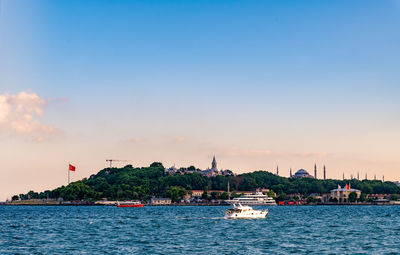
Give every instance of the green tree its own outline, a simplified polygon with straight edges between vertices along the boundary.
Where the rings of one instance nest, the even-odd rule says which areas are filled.
[[[286,194],[285,193],[281,193],[275,198],[277,202],[278,201],[285,201],[286,197]]]
[[[218,192],[213,191],[212,193],[211,191],[211,199],[215,199],[213,200],[217,199],[218,195]]]
[[[234,191],[234,192],[231,193],[231,198],[236,198],[241,196],[241,194],[238,194],[238,193]]]
[[[306,199],[307,203],[311,204],[309,203],[315,203],[316,201],[316,199],[314,197],[310,196],[306,198],[308,199],[307,200]]]
[[[228,192],[224,192],[220,195],[220,199],[225,200],[229,199],[229,195]]]
[[[172,198],[170,199],[174,202],[180,201],[187,193],[186,189],[183,188],[178,186],[171,186],[173,187],[169,187],[166,193],[167,197]]]
[[[366,194],[365,193],[361,193],[359,200],[361,202],[367,201],[366,200]]]
[[[155,168],[160,168],[164,169],[164,167],[162,163],[160,162],[153,162],[150,166],[150,167]]]
[[[284,194],[299,194],[303,197],[306,197],[313,193],[328,193],[338,185],[345,186],[347,182],[354,188],[361,190],[363,194],[400,194],[400,188],[394,182],[385,182],[369,180],[347,180],[346,182],[341,180],[321,180],[310,178],[286,178],[278,176],[266,171],[257,171],[250,173],[241,174],[234,176],[217,176],[209,178],[199,173],[189,173],[173,175],[164,174],[164,166],[159,162],[154,162],[148,167],[133,167],[131,164],[121,168],[106,168],[91,176],[76,183],[72,183],[67,186],[62,186],[55,189],[38,193],[31,191],[26,194],[20,194],[19,197],[22,201],[29,198],[62,198],[65,200],[84,199],[88,200],[104,198],[111,200],[119,198],[122,199],[147,199],[152,196],[166,196],[167,191],[173,186],[177,186],[187,190],[200,190],[205,189],[205,193],[202,198],[209,199],[207,190],[227,190],[228,181],[232,192],[231,197],[239,196],[245,190],[251,190],[261,187],[270,189],[271,191],[268,195],[272,197],[272,191],[279,195],[276,199],[279,201],[287,199]],[[192,165],[188,169],[197,169]],[[225,196],[221,193],[220,197]]]
[[[353,202],[352,203],[356,201],[357,199],[357,193],[355,192],[351,192],[349,195],[349,202]]]
[[[399,198],[400,197],[396,194],[391,194],[390,196],[390,200],[397,201]]]
[[[269,190],[268,194],[267,192],[268,197],[270,197],[274,198],[276,195],[274,191],[273,190]]]
[[[18,195],[14,195],[13,197],[12,195],[12,201],[15,201],[19,199],[19,196]]]
[[[31,190],[31,192],[30,190],[27,194],[29,199],[36,199],[40,196],[39,195],[38,193]]]
[[[208,189],[206,186],[203,191],[203,193],[201,197],[203,199],[208,199]]]

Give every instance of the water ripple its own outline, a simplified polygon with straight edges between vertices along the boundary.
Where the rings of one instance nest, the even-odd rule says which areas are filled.
[[[28,207],[0,207],[0,254],[206,254],[361,254],[400,254],[400,207],[392,206],[328,206],[269,207],[269,218],[258,220],[225,220],[222,216],[223,207],[155,207],[133,208],[99,207]]]

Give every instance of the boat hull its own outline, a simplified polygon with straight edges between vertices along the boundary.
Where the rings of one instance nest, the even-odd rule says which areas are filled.
[[[145,205],[141,204],[136,204],[128,205],[130,204],[124,205],[126,204],[119,204],[121,205],[117,205],[117,207],[142,207]]]
[[[230,214],[226,214],[224,218],[227,219],[259,219],[266,218],[268,214],[268,211],[262,211],[262,212],[251,214],[253,215],[237,213]]]
[[[256,202],[252,203],[246,202],[242,202],[235,200],[229,200],[224,202],[228,203],[226,204],[231,204],[231,205],[235,204],[240,203],[244,205],[253,206],[275,206],[277,205],[276,202],[262,202],[258,203]]]

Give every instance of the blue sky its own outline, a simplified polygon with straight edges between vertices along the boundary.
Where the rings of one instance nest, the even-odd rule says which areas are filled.
[[[25,176],[17,190],[23,192],[31,188],[55,187],[65,182],[63,165],[72,160],[78,166],[76,178],[88,176],[104,166],[106,157],[133,158],[136,165],[146,165],[156,160],[185,166],[191,164],[205,168],[215,153],[221,166],[242,172],[258,169],[273,169],[279,163],[287,176],[289,167],[311,169],[314,163],[327,164],[332,178],[339,178],[343,173],[366,172],[397,180],[399,167],[400,85],[399,61],[400,57],[400,1],[51,1],[3,0],[1,4],[0,25],[0,93],[15,107],[12,95],[34,94],[47,102],[42,105],[36,97],[32,99],[45,113],[32,117],[39,122],[32,131],[21,132],[9,124],[16,119],[9,115],[1,125],[2,152],[11,154],[5,175],[10,178]],[[0,198],[10,195],[8,190],[0,190]],[[46,183],[35,183],[34,175],[40,180],[46,177]],[[18,119],[24,127],[33,121]],[[39,160],[41,155],[52,155],[51,159]],[[16,157],[25,160],[16,164]],[[39,170],[29,169],[34,164]]]

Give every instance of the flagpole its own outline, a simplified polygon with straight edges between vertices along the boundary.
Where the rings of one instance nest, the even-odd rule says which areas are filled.
[[[68,166],[68,186],[70,182],[70,170]]]

